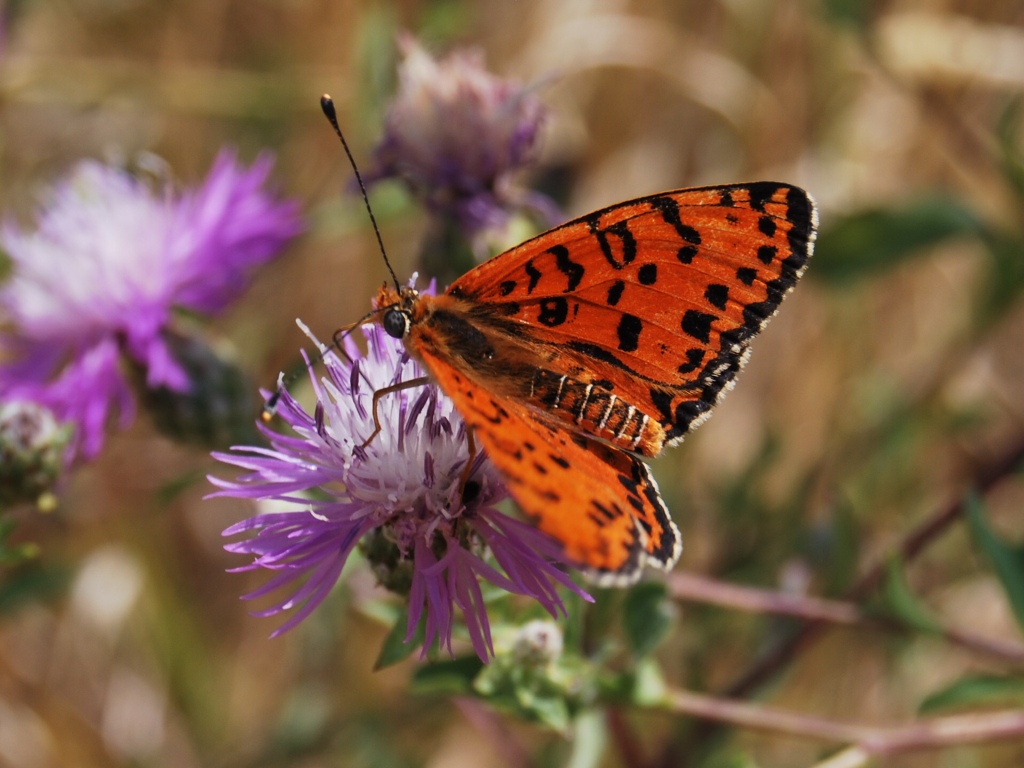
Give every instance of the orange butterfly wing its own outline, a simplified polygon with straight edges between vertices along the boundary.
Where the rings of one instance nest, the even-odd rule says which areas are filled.
[[[626,449],[653,456],[703,421],[742,367],[751,339],[763,328],[802,273],[811,254],[816,227],[815,206],[804,191],[786,184],[760,182],[668,192],[611,206],[544,233],[482,264],[453,283],[446,294],[464,298],[511,325],[524,327],[533,341],[559,350],[566,363],[534,382],[539,406]],[[619,419],[594,402],[594,392],[607,391],[657,421],[661,433],[635,413],[624,423],[626,404]]]
[[[624,584],[635,581],[646,564],[668,570],[678,559],[682,541],[647,466],[636,457],[584,436],[566,431],[559,423],[513,400],[495,397],[465,377],[442,358],[421,347],[420,358],[470,426],[492,463],[501,471],[514,498],[525,513],[543,531],[562,543],[568,558],[587,567],[591,579],[603,585]]]
[[[442,296],[421,296],[410,290],[381,289],[377,306],[392,308],[379,318],[389,334],[402,337],[462,413],[493,462],[508,479],[510,490],[526,515],[563,544],[567,555],[605,582],[634,580],[644,563],[670,569],[680,552],[679,535],[644,464],[634,454],[652,456],[700,423],[728,388],[745,360],[750,340],[761,330],[802,273],[811,254],[816,226],[815,207],[805,192],[787,184],[760,182],[674,191],[622,203],[569,222],[496,257],[460,277]]]

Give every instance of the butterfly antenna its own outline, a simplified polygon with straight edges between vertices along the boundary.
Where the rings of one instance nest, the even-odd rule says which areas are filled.
[[[370,204],[364,183],[353,156],[345,139],[339,125],[333,100],[328,94],[324,94],[320,101],[322,110],[329,121],[334,131],[339,138],[353,170],[366,208],[369,215],[381,254],[397,290],[401,291],[401,287],[388,258],[376,220]]]

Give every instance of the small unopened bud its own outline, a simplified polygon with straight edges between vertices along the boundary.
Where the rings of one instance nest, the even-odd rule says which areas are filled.
[[[382,528],[372,531],[360,541],[359,548],[370,565],[379,585],[396,594],[407,597],[411,589],[413,572],[411,561],[401,557],[401,552],[391,537]]]
[[[0,405],[0,508],[20,503],[33,503],[45,512],[53,508],[55,496],[51,490],[66,467],[66,449],[72,434],[71,426],[59,422],[47,407],[28,401],[13,401]]]
[[[253,424],[253,417],[259,406],[252,394],[254,388],[245,374],[231,359],[230,351],[195,336],[165,330],[164,339],[176,362],[188,376],[189,385],[186,391],[175,391],[167,387],[152,389],[142,385],[143,372],[139,372],[139,395],[160,431],[173,439],[219,449],[232,444],[256,439]]]
[[[544,620],[536,620],[527,623],[520,629],[513,646],[513,655],[517,662],[530,667],[542,667],[556,660],[561,656],[563,649],[563,636],[557,625],[553,622]]]

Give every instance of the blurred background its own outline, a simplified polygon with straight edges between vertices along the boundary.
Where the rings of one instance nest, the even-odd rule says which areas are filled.
[[[803,281],[759,340],[738,385],[703,428],[653,466],[684,537],[681,571],[797,594],[840,596],[914,529],[963,497],[1024,440],[1024,143],[1024,7],[1013,0],[711,0],[521,0],[517,2],[322,0],[8,0],[0,5],[0,201],[5,215],[29,223],[41,192],[80,158],[121,159],[150,151],[164,158],[181,184],[198,184],[221,146],[234,145],[248,162],[267,147],[277,155],[274,180],[308,215],[308,230],[211,329],[257,385],[269,387],[306,342],[293,323],[298,315],[322,338],[362,315],[386,274],[341,149],[318,108],[320,93],[331,92],[356,159],[367,164],[396,84],[396,34],[408,30],[437,55],[463,45],[480,48],[491,71],[530,84],[549,110],[536,171],[524,181],[554,198],[569,217],[638,195],[677,187],[760,179],[792,182],[809,190],[821,207],[820,249]],[[205,500],[207,473],[230,474],[206,452],[170,439],[143,412],[130,429],[111,436],[101,456],[68,479],[55,512],[21,514],[16,539],[38,545],[40,557],[5,574],[0,596],[0,764],[14,766],[322,766],[628,765],[807,766],[828,752],[823,744],[789,736],[706,729],[686,717],[626,711],[637,753],[598,741],[590,763],[571,737],[490,713],[469,700],[409,693],[416,658],[375,673],[373,666],[388,628],[366,608],[373,582],[351,579],[296,630],[268,640],[279,619],[253,619],[237,596],[262,584],[263,575],[226,573],[242,562],[222,550],[221,529],[253,513],[243,501]],[[1022,664],[973,652],[932,632],[889,632],[859,625],[829,631],[778,669],[760,702],[841,720],[882,725],[911,722],[929,697],[964,679],[986,675],[1012,682]],[[1010,579],[966,524],[957,521],[897,569],[901,575],[867,597],[998,641],[1020,641]],[[672,633],[656,654],[671,685],[715,693],[725,691],[794,628],[778,618],[681,601]],[[428,216],[397,186],[380,185],[372,194],[384,241],[400,278],[415,270]],[[1024,536],[1024,484],[1004,470],[983,492],[985,519],[1008,553]],[[902,756],[887,766],[1015,766],[1024,763],[1024,743],[1011,741]],[[1019,684],[1009,703],[1024,702]]]

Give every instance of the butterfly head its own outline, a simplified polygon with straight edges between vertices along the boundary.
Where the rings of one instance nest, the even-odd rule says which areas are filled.
[[[397,290],[385,284],[378,294],[376,302],[377,311],[380,315],[379,322],[388,335],[397,339],[402,339],[408,334],[413,322],[413,310],[419,298],[418,291],[411,287],[403,287]]]

